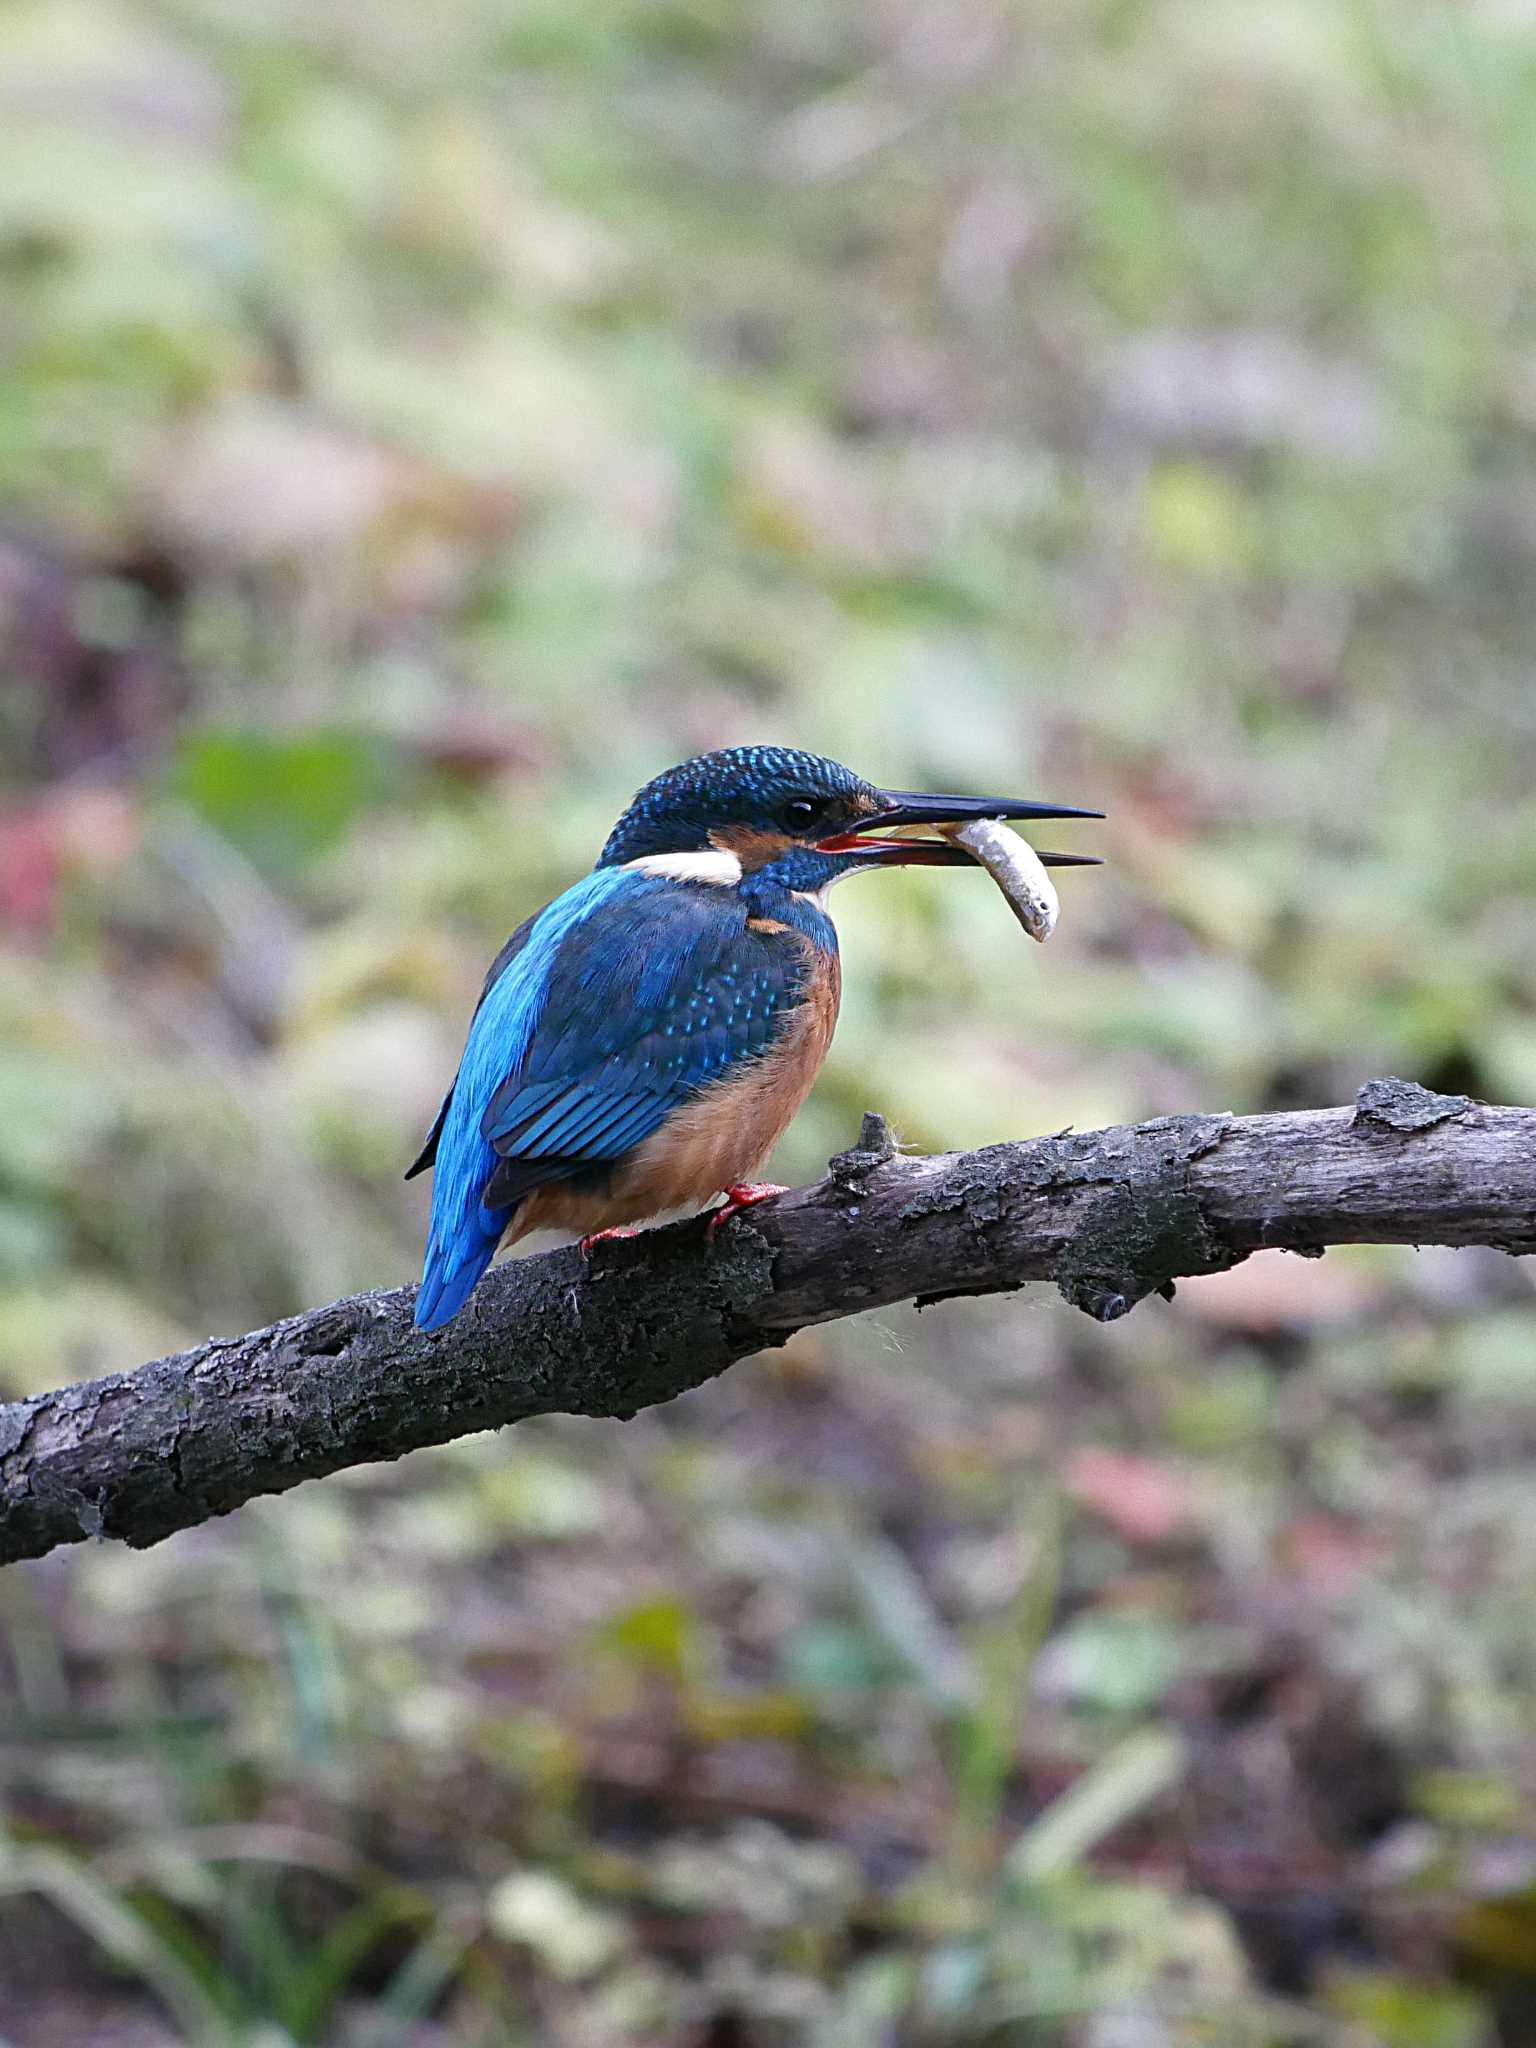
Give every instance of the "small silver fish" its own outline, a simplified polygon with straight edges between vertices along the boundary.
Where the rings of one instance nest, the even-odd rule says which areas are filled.
[[[989,872],[1024,930],[1035,940],[1043,943],[1054,931],[1059,915],[1059,899],[1043,864],[1033,848],[1001,820],[991,819],[938,827],[939,831],[971,854]]]

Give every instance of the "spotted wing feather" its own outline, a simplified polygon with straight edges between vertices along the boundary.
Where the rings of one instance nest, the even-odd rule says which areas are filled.
[[[545,1018],[522,1067],[499,1087],[482,1120],[482,1134],[501,1157],[484,1197],[489,1206],[513,1203],[541,1184],[599,1173],[645,1142],[677,1108],[738,1064],[765,1052],[806,990],[806,948],[785,935],[754,931],[736,898],[719,889],[670,883],[648,906],[643,931],[621,936],[595,925],[563,950],[552,974]]]
[[[488,1264],[517,1204],[539,1186],[604,1176],[682,1106],[733,1067],[764,1052],[806,992],[810,959],[802,934],[756,928],[734,891],[622,869],[596,870],[514,935],[488,980],[469,1032],[458,1075],[426,1149],[435,1163],[432,1224],[416,1314],[421,1328],[432,1328],[456,1314]]]

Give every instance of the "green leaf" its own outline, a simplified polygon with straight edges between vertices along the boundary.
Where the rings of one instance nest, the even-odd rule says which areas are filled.
[[[131,1971],[164,2002],[198,2048],[237,2048],[236,2036],[217,1996],[217,1977],[209,1972],[206,1952],[173,1938],[152,1918],[146,1917],[83,1862],[49,1847],[12,1848],[0,1835],[0,1894],[34,1892],[46,1897],[121,1966]]]
[[[660,1671],[679,1679],[685,1676],[695,1647],[697,1623],[694,1614],[685,1602],[676,1598],[659,1598],[637,1604],[609,1620],[602,1630],[602,1641],[635,1665]]]
[[[262,868],[279,872],[298,867],[340,840],[363,807],[377,794],[383,777],[376,746],[365,737],[311,731],[279,735],[249,730],[202,731],[183,743],[171,770],[170,789]]]
[[[892,1661],[884,1645],[867,1630],[828,1621],[813,1621],[792,1633],[782,1653],[785,1681],[790,1687],[813,1695],[869,1691],[889,1680],[892,1674]]]
[[[1007,1878],[1016,1885],[1034,1884],[1069,1871],[1124,1822],[1177,1784],[1187,1761],[1184,1741],[1168,1729],[1144,1729],[1127,1738],[1083,1772],[1020,1836],[1004,1861]]]
[[[1364,1973],[1331,1977],[1325,1991],[1325,2005],[1343,2019],[1370,2029],[1372,2039],[1383,2048],[1482,2048],[1489,2039],[1487,2013],[1480,1999],[1454,1986],[1386,1974]]]
[[[1178,1673],[1178,1647],[1173,1628],[1151,1616],[1091,1611],[1081,1616],[1050,1641],[1047,1652],[1068,1691],[1085,1705],[1110,1714],[1131,1714],[1145,1711],[1159,1701]]]

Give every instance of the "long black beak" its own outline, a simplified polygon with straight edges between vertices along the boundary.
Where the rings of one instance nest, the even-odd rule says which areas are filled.
[[[883,838],[883,833],[906,827],[951,825],[975,820],[1098,819],[1105,815],[1100,811],[1007,797],[969,797],[911,792],[882,792],[882,806],[852,830],[820,842],[822,851],[856,853],[879,865],[921,864],[973,865],[971,854],[945,838]],[[1102,865],[1096,857],[1038,851],[1038,858],[1047,867]]]
[[[1005,797],[968,797],[907,792],[882,792],[885,807],[870,817],[867,826],[879,830],[896,826],[949,824],[992,818],[1011,820],[1036,819],[1102,819],[1101,811]]]

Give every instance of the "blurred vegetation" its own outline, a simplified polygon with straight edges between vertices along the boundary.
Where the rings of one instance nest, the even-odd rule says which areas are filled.
[[[1160,1111],[1335,1102],[1378,1071],[1536,1100],[1536,269],[1536,14],[1524,0],[774,1],[0,0],[0,1378],[21,1393],[415,1272],[426,1198],[397,1179],[437,1102],[486,958],[517,919],[583,869],[633,786],[688,752],[750,738],[813,745],[893,784],[1018,788],[1106,808],[1111,869],[1068,880],[1062,933],[1037,957],[981,877],[868,878],[842,904],[848,995],[834,1058],[780,1165],[803,1178],[877,1106],[924,1149]],[[141,1555],[87,1550],[0,1578],[0,2038],[11,2048],[684,2048],[1287,2048],[1521,2048],[1536,2036],[1535,1299],[1509,1260],[1366,1252],[1253,1263],[1101,1332],[1042,1295],[818,1333],[630,1426],[550,1421],[306,1489]]]

